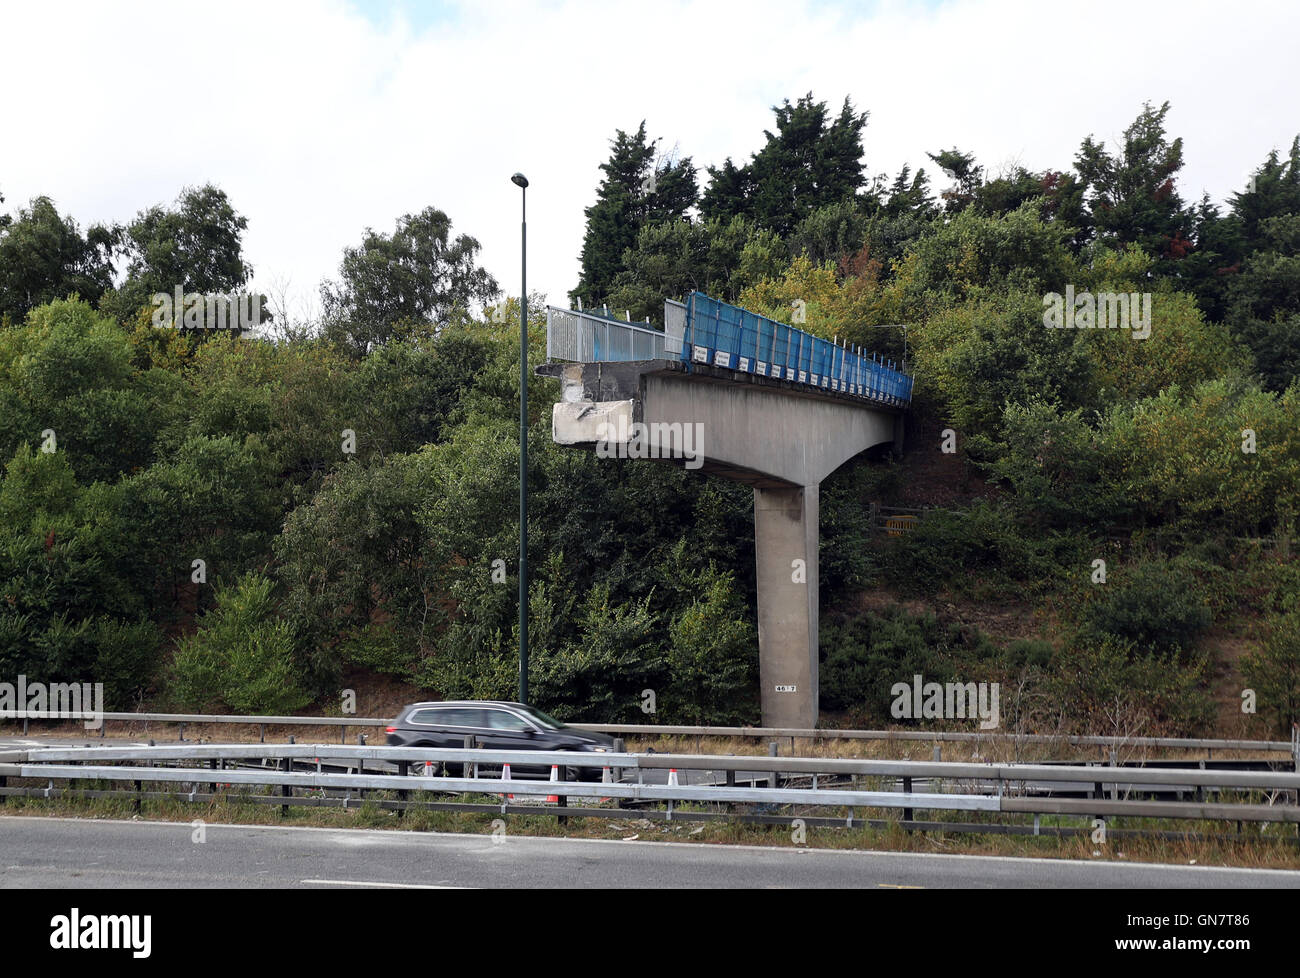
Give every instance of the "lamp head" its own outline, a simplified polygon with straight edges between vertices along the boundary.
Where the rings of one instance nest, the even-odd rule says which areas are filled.
[[[521,173],[517,172],[510,178],[513,183],[521,188],[527,188],[529,185],[529,180]]]

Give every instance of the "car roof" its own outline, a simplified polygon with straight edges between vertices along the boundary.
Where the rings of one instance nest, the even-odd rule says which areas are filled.
[[[424,701],[412,704],[407,709],[430,707],[454,706],[459,707],[476,707],[489,706],[502,707],[525,708],[523,704],[509,701],[475,700],[459,700],[455,701]]]

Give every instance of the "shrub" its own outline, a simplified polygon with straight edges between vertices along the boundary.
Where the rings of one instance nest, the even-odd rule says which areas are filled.
[[[1137,648],[1158,653],[1182,653],[1211,624],[1213,616],[1206,593],[1198,580],[1182,562],[1153,557],[1112,574],[1106,583],[1089,586],[1079,610],[1079,624],[1083,640],[1097,642],[1110,638],[1130,643]]]
[[[913,676],[921,673],[927,682],[976,681],[996,668],[997,649],[986,635],[959,625],[943,625],[932,613],[914,617],[898,606],[879,614],[872,612],[837,623],[823,622],[820,642],[823,659],[820,675],[821,699],[826,708],[862,711],[875,721],[890,721],[891,687],[898,682],[910,682]]]
[[[288,714],[306,705],[311,697],[299,687],[293,655],[294,635],[290,624],[277,618],[272,596],[273,582],[256,572],[240,578],[235,586],[218,590],[215,609],[203,616],[196,634],[180,640],[172,665],[172,693],[185,708],[223,707],[235,713]]]
[[[1044,678],[1044,687],[1062,717],[1081,733],[1116,736],[1150,736],[1168,733],[1190,735],[1203,731],[1213,719],[1214,705],[1205,685],[1210,666],[1205,656],[1185,657],[1181,663],[1176,655],[1141,652],[1133,642],[1107,636],[1098,641],[1075,641],[1058,655]]]
[[[1271,720],[1278,731],[1286,733],[1292,724],[1300,720],[1300,611],[1270,618],[1262,650],[1244,656],[1242,660],[1243,675],[1250,687],[1255,689],[1257,708],[1263,715]]]
[[[886,581],[908,593],[931,594],[945,586],[981,598],[1010,593],[1040,592],[1056,588],[1067,572],[1064,568],[1078,562],[1082,540],[1057,531],[1028,536],[1006,508],[980,501],[967,509],[932,511],[919,520],[915,528],[893,542],[885,544],[881,559]]]

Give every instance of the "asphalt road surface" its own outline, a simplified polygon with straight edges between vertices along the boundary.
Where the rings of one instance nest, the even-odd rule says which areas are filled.
[[[125,888],[150,887],[233,888],[323,887],[615,888],[876,888],[880,887],[963,888],[1300,888],[1300,872],[972,856],[847,851],[631,841],[579,840],[509,836],[495,842],[491,836],[287,827],[205,826],[206,842],[194,842],[191,823],[0,816],[0,888]]]

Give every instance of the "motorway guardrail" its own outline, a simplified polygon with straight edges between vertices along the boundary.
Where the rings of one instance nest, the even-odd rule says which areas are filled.
[[[899,730],[855,730],[828,728],[805,729],[801,728],[572,723],[572,728],[620,735],[831,740],[913,741],[936,743],[1010,743],[1026,745],[1065,745],[1077,747],[1143,747],[1148,748],[1215,751],[1244,751],[1289,753],[1300,762],[1300,739],[1282,741],[1231,739],[1029,734],[994,732]],[[342,743],[349,727],[364,728],[385,727],[393,722],[388,719],[347,716],[337,717],[108,712],[100,715],[105,722],[99,729],[99,737],[105,737],[107,722],[180,724],[182,740],[185,725],[216,724],[258,726],[264,729],[269,726],[327,726],[339,728]],[[19,711],[13,718],[24,720],[26,734],[27,719],[48,719],[43,716],[25,716]]]

